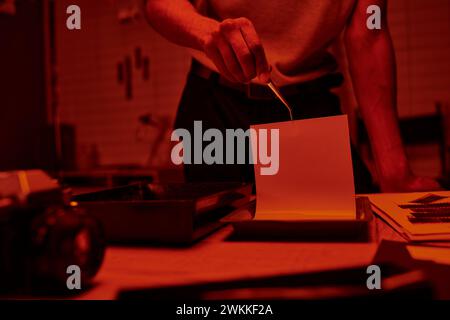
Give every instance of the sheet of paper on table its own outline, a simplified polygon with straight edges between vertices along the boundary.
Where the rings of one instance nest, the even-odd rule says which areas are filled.
[[[419,260],[432,261],[436,263],[450,265],[450,248],[441,247],[425,246],[411,245],[407,245],[407,249],[410,254],[414,259]]]
[[[274,175],[261,175],[261,165],[258,160],[254,166],[257,192],[257,205],[255,219],[260,220],[344,220],[356,218],[355,208],[354,185],[349,133],[347,116],[335,116],[321,118],[275,123],[252,126],[255,130],[264,129],[279,129],[279,172]],[[253,152],[257,151],[257,144],[252,140]]]

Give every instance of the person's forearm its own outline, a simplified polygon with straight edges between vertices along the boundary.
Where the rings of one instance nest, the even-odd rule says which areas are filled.
[[[393,46],[388,31],[371,36],[358,38],[352,37],[347,38],[347,47],[350,70],[356,97],[358,101],[363,119],[367,129],[380,181],[392,184],[405,178],[410,172],[398,126],[398,118],[396,110],[396,66]]]
[[[218,22],[212,19],[200,15],[188,0],[147,0],[145,6],[145,13],[147,19],[153,28],[170,41],[182,46],[199,50],[203,50],[204,42],[210,32],[217,27]]]

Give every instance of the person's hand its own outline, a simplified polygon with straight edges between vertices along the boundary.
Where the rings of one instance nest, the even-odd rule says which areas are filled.
[[[212,60],[220,73],[230,81],[240,83],[247,83],[258,76],[259,80],[266,83],[270,78],[270,68],[268,64],[263,46],[255,29],[251,21],[245,18],[238,18],[236,19],[227,19],[222,22],[217,24],[208,34],[203,42],[203,50],[208,57]]]
[[[381,183],[381,188],[383,192],[414,192],[435,191],[442,190],[441,186],[436,180],[429,178],[424,177],[420,177],[413,175],[411,175],[401,180],[393,182],[394,181],[386,182],[386,181]]]

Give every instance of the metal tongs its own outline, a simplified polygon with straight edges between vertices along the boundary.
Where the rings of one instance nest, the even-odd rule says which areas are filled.
[[[269,80],[269,81],[267,84],[267,85],[271,90],[274,94],[282,103],[287,109],[289,112],[290,120],[294,120],[293,117],[292,109],[291,107],[281,93],[279,89],[272,81],[273,80]]]

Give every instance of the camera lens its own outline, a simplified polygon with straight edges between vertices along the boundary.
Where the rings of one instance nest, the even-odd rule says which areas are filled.
[[[81,281],[84,287],[88,285],[99,269],[103,260],[105,247],[105,242],[102,230],[100,224],[83,210],[79,208],[64,207],[54,207],[49,209],[42,215],[38,215],[32,223],[32,237],[33,269],[32,273],[34,278],[41,284],[45,286],[66,288],[67,271],[69,266],[78,266],[81,271]]]

